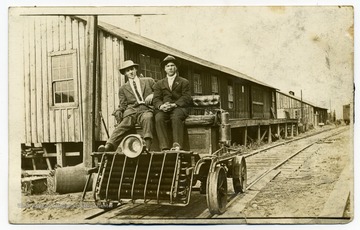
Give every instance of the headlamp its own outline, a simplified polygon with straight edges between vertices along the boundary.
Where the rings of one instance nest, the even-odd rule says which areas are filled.
[[[144,148],[145,144],[145,143],[141,136],[137,134],[132,134],[125,137],[120,144],[119,147],[121,147],[122,151],[127,157],[131,158],[135,158],[141,154]]]

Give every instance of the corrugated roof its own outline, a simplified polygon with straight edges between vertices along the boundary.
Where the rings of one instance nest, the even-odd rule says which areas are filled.
[[[227,67],[216,64],[194,56],[181,51],[150,39],[131,32],[107,23],[98,21],[99,28],[113,35],[118,36],[125,40],[147,47],[167,54],[170,54],[177,57],[200,65],[213,69],[244,79],[267,87],[276,89],[276,88],[258,80],[239,72]],[[79,17],[85,20],[85,18]]]

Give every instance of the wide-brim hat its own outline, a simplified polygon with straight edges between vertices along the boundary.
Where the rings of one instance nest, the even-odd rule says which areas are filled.
[[[164,59],[161,63],[161,68],[163,69],[165,65],[169,63],[170,62],[174,63],[178,68],[179,64],[178,60],[174,57],[170,55],[168,55],[168,56],[164,58]]]
[[[135,66],[138,67],[139,65],[135,63],[131,60],[127,60],[125,61],[124,61],[122,65],[119,69],[120,73],[123,74],[124,74],[125,69]]]

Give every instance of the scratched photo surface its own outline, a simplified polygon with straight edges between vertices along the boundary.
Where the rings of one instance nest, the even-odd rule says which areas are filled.
[[[9,7],[9,19],[9,223],[26,224],[78,223],[111,224],[342,224],[352,222],[354,215],[354,150],[353,146],[354,102],[354,8],[349,6],[189,6],[158,7]],[[119,89],[129,81],[119,70],[127,59],[135,62],[138,78],[153,78],[157,84],[167,77],[161,62],[169,55],[174,57],[178,76],[187,79],[193,105],[187,108],[189,115],[184,122],[184,145],[161,152],[156,129],[150,151],[141,151],[144,144],[140,139],[126,142],[115,151],[98,152],[98,147],[107,141],[118,125],[113,113],[119,106]],[[137,125],[131,132],[142,134],[141,126]],[[164,90],[175,91],[179,83],[175,81],[175,86]],[[170,139],[174,129],[168,121]],[[135,152],[140,148],[139,156],[126,155]],[[131,143],[133,149],[124,145]]]

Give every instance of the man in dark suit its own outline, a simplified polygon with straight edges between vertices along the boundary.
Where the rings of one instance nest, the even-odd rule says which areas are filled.
[[[117,120],[118,124],[106,144],[99,146],[98,151],[115,151],[122,140],[131,129],[134,129],[136,123],[141,124],[143,131],[143,136],[147,149],[150,149],[153,137],[154,122],[153,119],[153,107],[151,106],[153,98],[153,87],[155,83],[153,79],[144,77],[140,78],[137,75],[137,69],[139,65],[130,60],[126,60],[123,64],[119,71],[128,78],[128,82],[119,88],[119,106],[117,110],[115,110],[113,114]]]
[[[155,125],[160,147],[163,150],[168,149],[172,146],[180,145],[181,149],[184,145],[184,140],[185,128],[184,124],[185,120],[188,115],[188,107],[192,104],[192,100],[189,81],[187,79],[180,77],[177,69],[178,63],[174,57],[169,55],[161,62],[161,68],[165,70],[167,76],[157,82],[154,86],[154,94],[153,103],[156,110],[155,113]],[[167,132],[168,128],[168,121],[171,121],[172,137],[173,143],[170,143],[170,139]]]

